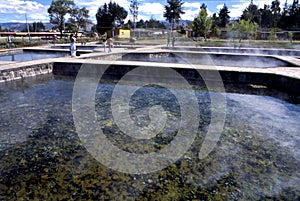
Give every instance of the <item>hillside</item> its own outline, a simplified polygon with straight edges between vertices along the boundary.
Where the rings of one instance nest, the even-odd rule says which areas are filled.
[[[21,31],[25,29],[26,29],[26,23],[19,23],[15,22],[17,23],[13,22],[15,23],[0,23],[1,28],[4,29],[8,29],[12,31]],[[48,23],[43,23],[46,29],[47,30],[51,29],[53,26],[52,24]],[[28,23],[31,24],[32,26],[32,23]]]

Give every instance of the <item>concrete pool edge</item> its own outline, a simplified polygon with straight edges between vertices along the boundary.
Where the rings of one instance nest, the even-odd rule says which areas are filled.
[[[299,96],[300,94],[300,71],[299,67],[285,67],[263,68],[235,67],[214,66],[202,65],[193,65],[192,67],[185,64],[171,63],[167,63],[120,61],[98,60],[86,60],[86,59],[63,57],[65,58],[55,58],[38,60],[26,62],[12,63],[4,65],[0,65],[0,83],[24,78],[42,74],[53,73],[59,75],[76,75],[82,64],[90,64],[99,66],[104,65],[111,65],[124,68],[125,66],[131,69],[139,66],[143,66],[155,68],[171,67],[180,71],[187,76],[186,78],[192,81],[199,78],[195,74],[195,69],[202,71],[219,71],[224,83],[231,84],[251,84],[264,85],[283,91],[294,94]],[[291,57],[286,57],[280,56],[281,59],[289,60],[294,59]],[[299,66],[299,61],[292,61]]]

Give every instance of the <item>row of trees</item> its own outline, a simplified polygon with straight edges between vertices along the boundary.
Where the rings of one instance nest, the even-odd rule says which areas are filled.
[[[260,28],[271,28],[294,29],[300,29],[300,11],[299,0],[294,0],[292,4],[289,7],[286,3],[284,8],[282,10],[280,7],[280,2],[279,0],[276,0],[272,1],[271,5],[264,5],[264,8],[258,9],[258,6],[252,3],[251,1],[250,5],[243,11],[243,13],[240,19],[249,20],[258,24]]]
[[[28,30],[27,27],[23,30],[21,31],[23,32],[27,32],[29,30],[31,32],[36,32],[45,31],[45,27],[43,23],[41,22],[33,22],[33,23],[28,25]]]
[[[278,29],[300,30],[300,13],[299,0],[294,0],[292,4],[289,7],[286,3],[284,9],[281,10],[279,0],[275,0],[269,5],[264,5],[264,8],[260,8],[251,1],[249,5],[243,12],[240,18],[230,23],[230,13],[225,3],[217,15],[215,12],[212,17],[208,17],[207,12],[207,8],[205,4],[201,5],[199,14],[194,20],[191,26],[196,36],[201,36],[205,37],[211,33],[218,36],[222,32],[219,30],[225,28],[229,31],[236,37],[242,38],[246,38],[256,33],[258,29],[265,30],[271,30],[271,33]],[[182,0],[174,0],[179,2]]]
[[[128,22],[124,24],[125,27],[130,28],[157,28],[166,29],[166,27],[164,23],[160,22],[160,21],[153,18],[149,19],[151,20],[145,20],[145,21],[142,19],[137,22],[136,23],[131,21],[132,20],[128,20]],[[136,25],[133,24],[135,23]]]
[[[251,1],[248,7],[243,12],[239,19],[235,20],[231,24],[230,19],[230,12],[225,4],[218,14],[214,13],[212,17],[208,17],[207,8],[206,4],[202,4],[198,15],[189,26],[193,30],[194,36],[201,36],[206,38],[211,33],[217,36],[221,35],[221,30],[225,28],[234,36],[232,37],[247,38],[253,35],[260,29],[271,30],[271,32],[280,28],[285,29],[300,30],[300,11],[299,0],[294,0],[292,4],[290,5],[285,4],[284,9],[280,9],[280,0],[275,0],[269,5],[264,5],[264,8],[260,8]],[[180,19],[180,15],[185,13],[182,9],[183,4],[182,0],[168,0],[165,9],[164,16],[173,28],[175,22],[178,23]]]
[[[189,26],[192,29],[196,36],[201,36],[206,37],[212,33],[216,35],[220,35],[220,30],[226,28],[234,33],[241,32],[241,35],[250,35],[258,29],[273,29],[278,28],[287,29],[300,30],[300,13],[299,0],[294,0],[291,5],[285,5],[284,9],[280,9],[280,0],[275,0],[269,5],[265,5],[264,8],[260,8],[251,1],[249,5],[243,12],[239,19],[230,24],[230,13],[225,3],[218,13],[214,13],[212,17],[208,17],[207,10],[207,6],[204,4],[201,5],[199,14]],[[81,28],[85,28],[86,23],[89,21],[89,11],[85,8],[79,8],[75,4],[73,0],[53,0],[48,12],[50,17],[50,22],[56,25],[62,35],[63,30],[77,31]],[[104,34],[106,31],[122,25],[124,26],[124,21],[128,14],[128,13],[125,9],[114,2],[110,2],[99,7],[96,17],[97,22],[96,29],[100,34]],[[171,25],[171,30],[180,21],[181,15],[185,13],[182,8],[183,3],[182,0],[168,0],[163,15]],[[164,24],[152,18],[148,21],[141,20],[137,23],[136,21],[138,13],[138,5],[137,0],[131,0],[131,4],[130,11],[133,16],[133,22],[129,21],[127,22],[126,26],[130,28],[136,27],[141,28],[165,28]],[[65,20],[66,16],[70,16],[68,20]]]

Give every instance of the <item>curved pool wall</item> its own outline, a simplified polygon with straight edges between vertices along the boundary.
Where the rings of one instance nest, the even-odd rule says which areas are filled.
[[[169,47],[163,47],[163,49],[176,50],[194,51],[199,52],[219,53],[228,53],[245,54],[272,55],[287,56],[300,57],[300,50],[290,49],[280,49],[260,48],[249,48],[229,47],[176,47],[176,46],[171,48]]]
[[[299,67],[299,60],[295,57],[268,55],[239,54],[229,53],[215,53],[199,52],[177,51],[160,51],[148,52],[138,51],[134,52],[132,51],[127,53],[123,52],[108,54],[109,55],[103,54],[100,55],[95,53],[91,54],[82,55],[81,58],[83,59],[96,60],[106,60],[133,61],[150,62],[167,63],[185,63],[189,64],[210,65],[229,67],[238,67],[261,68],[284,67]]]
[[[90,74],[95,74],[103,68],[109,65],[110,67],[106,73],[104,78],[110,80],[119,80],[123,75],[137,67],[143,66],[155,70],[159,72],[160,68],[170,68],[174,69],[182,75],[187,80],[192,84],[204,86],[205,84],[202,79],[201,75],[208,77],[205,81],[216,82],[216,86],[219,86],[214,77],[209,79],[209,75],[214,75],[215,72],[218,71],[225,86],[230,90],[230,87],[240,85],[249,86],[249,90],[262,90],[258,88],[267,88],[270,90],[277,90],[289,94],[288,96],[292,102],[296,102],[300,103],[300,78],[293,77],[272,73],[268,73],[266,69],[260,69],[260,71],[248,71],[244,67],[243,71],[239,68],[234,69],[235,67],[228,69],[224,69],[212,67],[192,65],[194,68],[187,67],[185,64],[180,64],[145,62],[139,62],[117,61],[113,63],[106,61],[99,61],[95,63],[89,62],[94,68],[91,68]],[[55,62],[53,65],[53,75],[76,76],[83,63],[73,62]],[[132,81],[143,78],[139,74],[132,77]],[[162,75],[159,79],[177,79],[169,76],[167,77]],[[247,89],[244,87],[244,91],[246,94]],[[255,89],[255,85],[257,85],[257,89]],[[200,76],[199,72],[201,72]]]
[[[288,61],[285,61],[274,56],[260,55],[245,55],[235,54],[213,53],[206,53],[184,52],[179,51],[175,52],[165,52],[145,53],[141,53],[137,52],[124,54],[120,60],[129,61],[141,61],[152,62],[175,63],[183,63],[194,64],[209,65],[213,64],[217,66],[230,66],[259,68],[278,67],[296,67],[296,65]]]

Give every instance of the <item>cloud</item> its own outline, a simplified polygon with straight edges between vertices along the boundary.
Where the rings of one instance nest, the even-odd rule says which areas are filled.
[[[185,9],[190,10],[195,10],[195,9],[199,10],[201,5],[201,4],[196,2],[192,3],[188,2],[186,2],[181,6]]]
[[[151,18],[158,20],[164,20],[163,14],[164,12],[164,5],[163,5],[159,3],[141,3],[140,1],[140,4],[138,8],[138,21],[142,19],[144,20],[148,20]],[[128,18],[128,19],[132,20],[132,17],[130,12]]]
[[[237,18],[241,16],[243,12],[243,10],[249,6],[249,2],[245,2],[243,3],[235,4],[231,5],[231,7],[227,9],[230,11],[229,16],[232,18]]]
[[[145,13],[146,14],[147,12],[147,15],[163,15],[164,9],[164,5],[163,5],[159,3],[145,3],[139,6],[139,12]]]
[[[216,6],[216,7],[218,11],[222,9],[224,6],[224,4],[220,4]]]
[[[199,13],[199,9],[197,10],[184,10],[185,12],[185,14],[181,15],[181,19],[184,20],[189,20],[193,21],[195,17],[197,17]]]
[[[10,0],[8,4],[8,2],[4,0],[0,0],[0,13],[3,15],[8,15],[13,16],[16,20],[20,20],[18,22],[25,21],[25,14],[27,14],[28,21],[37,21],[49,19],[47,11],[48,7],[44,5],[34,1],[13,0]]]

